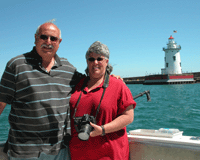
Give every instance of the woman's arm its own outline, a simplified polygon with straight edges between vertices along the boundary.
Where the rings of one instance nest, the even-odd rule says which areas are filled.
[[[133,105],[129,105],[131,106],[128,106],[124,112],[118,117],[111,122],[104,125],[105,132],[106,134],[109,133],[115,132],[123,128],[127,125],[133,122],[134,118],[134,112]],[[91,123],[91,126],[95,128],[94,129],[90,134],[91,137],[93,137],[97,136],[102,135],[102,130],[101,126],[99,126],[95,124]]]

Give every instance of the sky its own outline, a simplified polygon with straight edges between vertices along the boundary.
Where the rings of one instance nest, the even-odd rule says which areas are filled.
[[[114,68],[112,73],[123,77],[130,77],[143,76],[151,74],[161,74],[161,68],[164,68],[164,58],[165,54],[162,48],[167,46],[168,38],[172,35],[178,45],[181,45],[181,51],[180,49],[182,72],[200,72],[199,66],[200,58],[200,1],[198,0],[117,0],[36,0],[2,0],[0,7],[1,22],[0,27],[0,77],[3,73],[7,62],[12,58],[18,55],[31,51],[34,45],[34,35],[38,26],[50,20],[55,19],[55,24],[60,28],[62,35],[62,41],[57,52],[58,56],[67,58],[69,62],[75,66],[79,72],[84,73],[86,66],[85,54],[90,45],[97,40],[107,45],[110,51],[110,63]],[[177,33],[173,33],[173,30],[177,30]]]

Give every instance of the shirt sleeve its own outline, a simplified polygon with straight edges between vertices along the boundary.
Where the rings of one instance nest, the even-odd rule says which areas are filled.
[[[82,79],[87,76],[77,71],[75,71],[73,77],[72,76],[72,80],[71,84],[74,86],[76,86],[80,81]]]
[[[125,84],[121,84],[121,88],[120,92],[119,96],[120,94],[118,101],[118,115],[122,114],[126,109],[128,106],[133,105],[133,109],[135,109],[136,105],[136,103],[133,99],[133,97],[130,90],[129,89]]]
[[[11,104],[14,98],[16,88],[15,79],[15,73],[14,75],[15,70],[10,67],[9,63],[8,63],[4,72],[1,79],[0,86],[0,101],[3,102],[8,103],[6,104]]]

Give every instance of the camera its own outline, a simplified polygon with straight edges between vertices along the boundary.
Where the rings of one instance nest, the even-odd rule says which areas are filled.
[[[94,116],[90,116],[89,114],[84,114],[84,116],[80,117],[75,117],[74,120],[74,124],[75,128],[78,133],[78,138],[81,140],[85,141],[89,139],[90,135],[90,133],[93,129],[93,128],[90,124],[91,121],[92,123],[96,124],[96,120],[95,120]]]

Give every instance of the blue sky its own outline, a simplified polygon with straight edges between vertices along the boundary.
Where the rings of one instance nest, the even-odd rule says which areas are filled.
[[[52,19],[56,19],[55,24],[62,30],[62,42],[57,53],[60,57],[65,57],[83,74],[86,67],[85,53],[89,47],[94,41],[98,40],[107,45],[110,51],[110,63],[114,66],[113,74],[119,75],[123,77],[143,76],[147,74],[159,74],[164,66],[164,52],[161,48],[165,47],[171,34],[182,48],[180,52],[183,72],[199,72],[200,52],[200,12],[199,8],[200,4],[200,0],[169,0],[165,1],[161,0],[56,0],[2,0],[0,7],[1,22],[0,27],[0,76],[5,68],[6,64],[11,58],[31,50],[34,45],[34,35],[37,28],[40,24]],[[173,33],[173,30],[177,30],[177,33]]]

